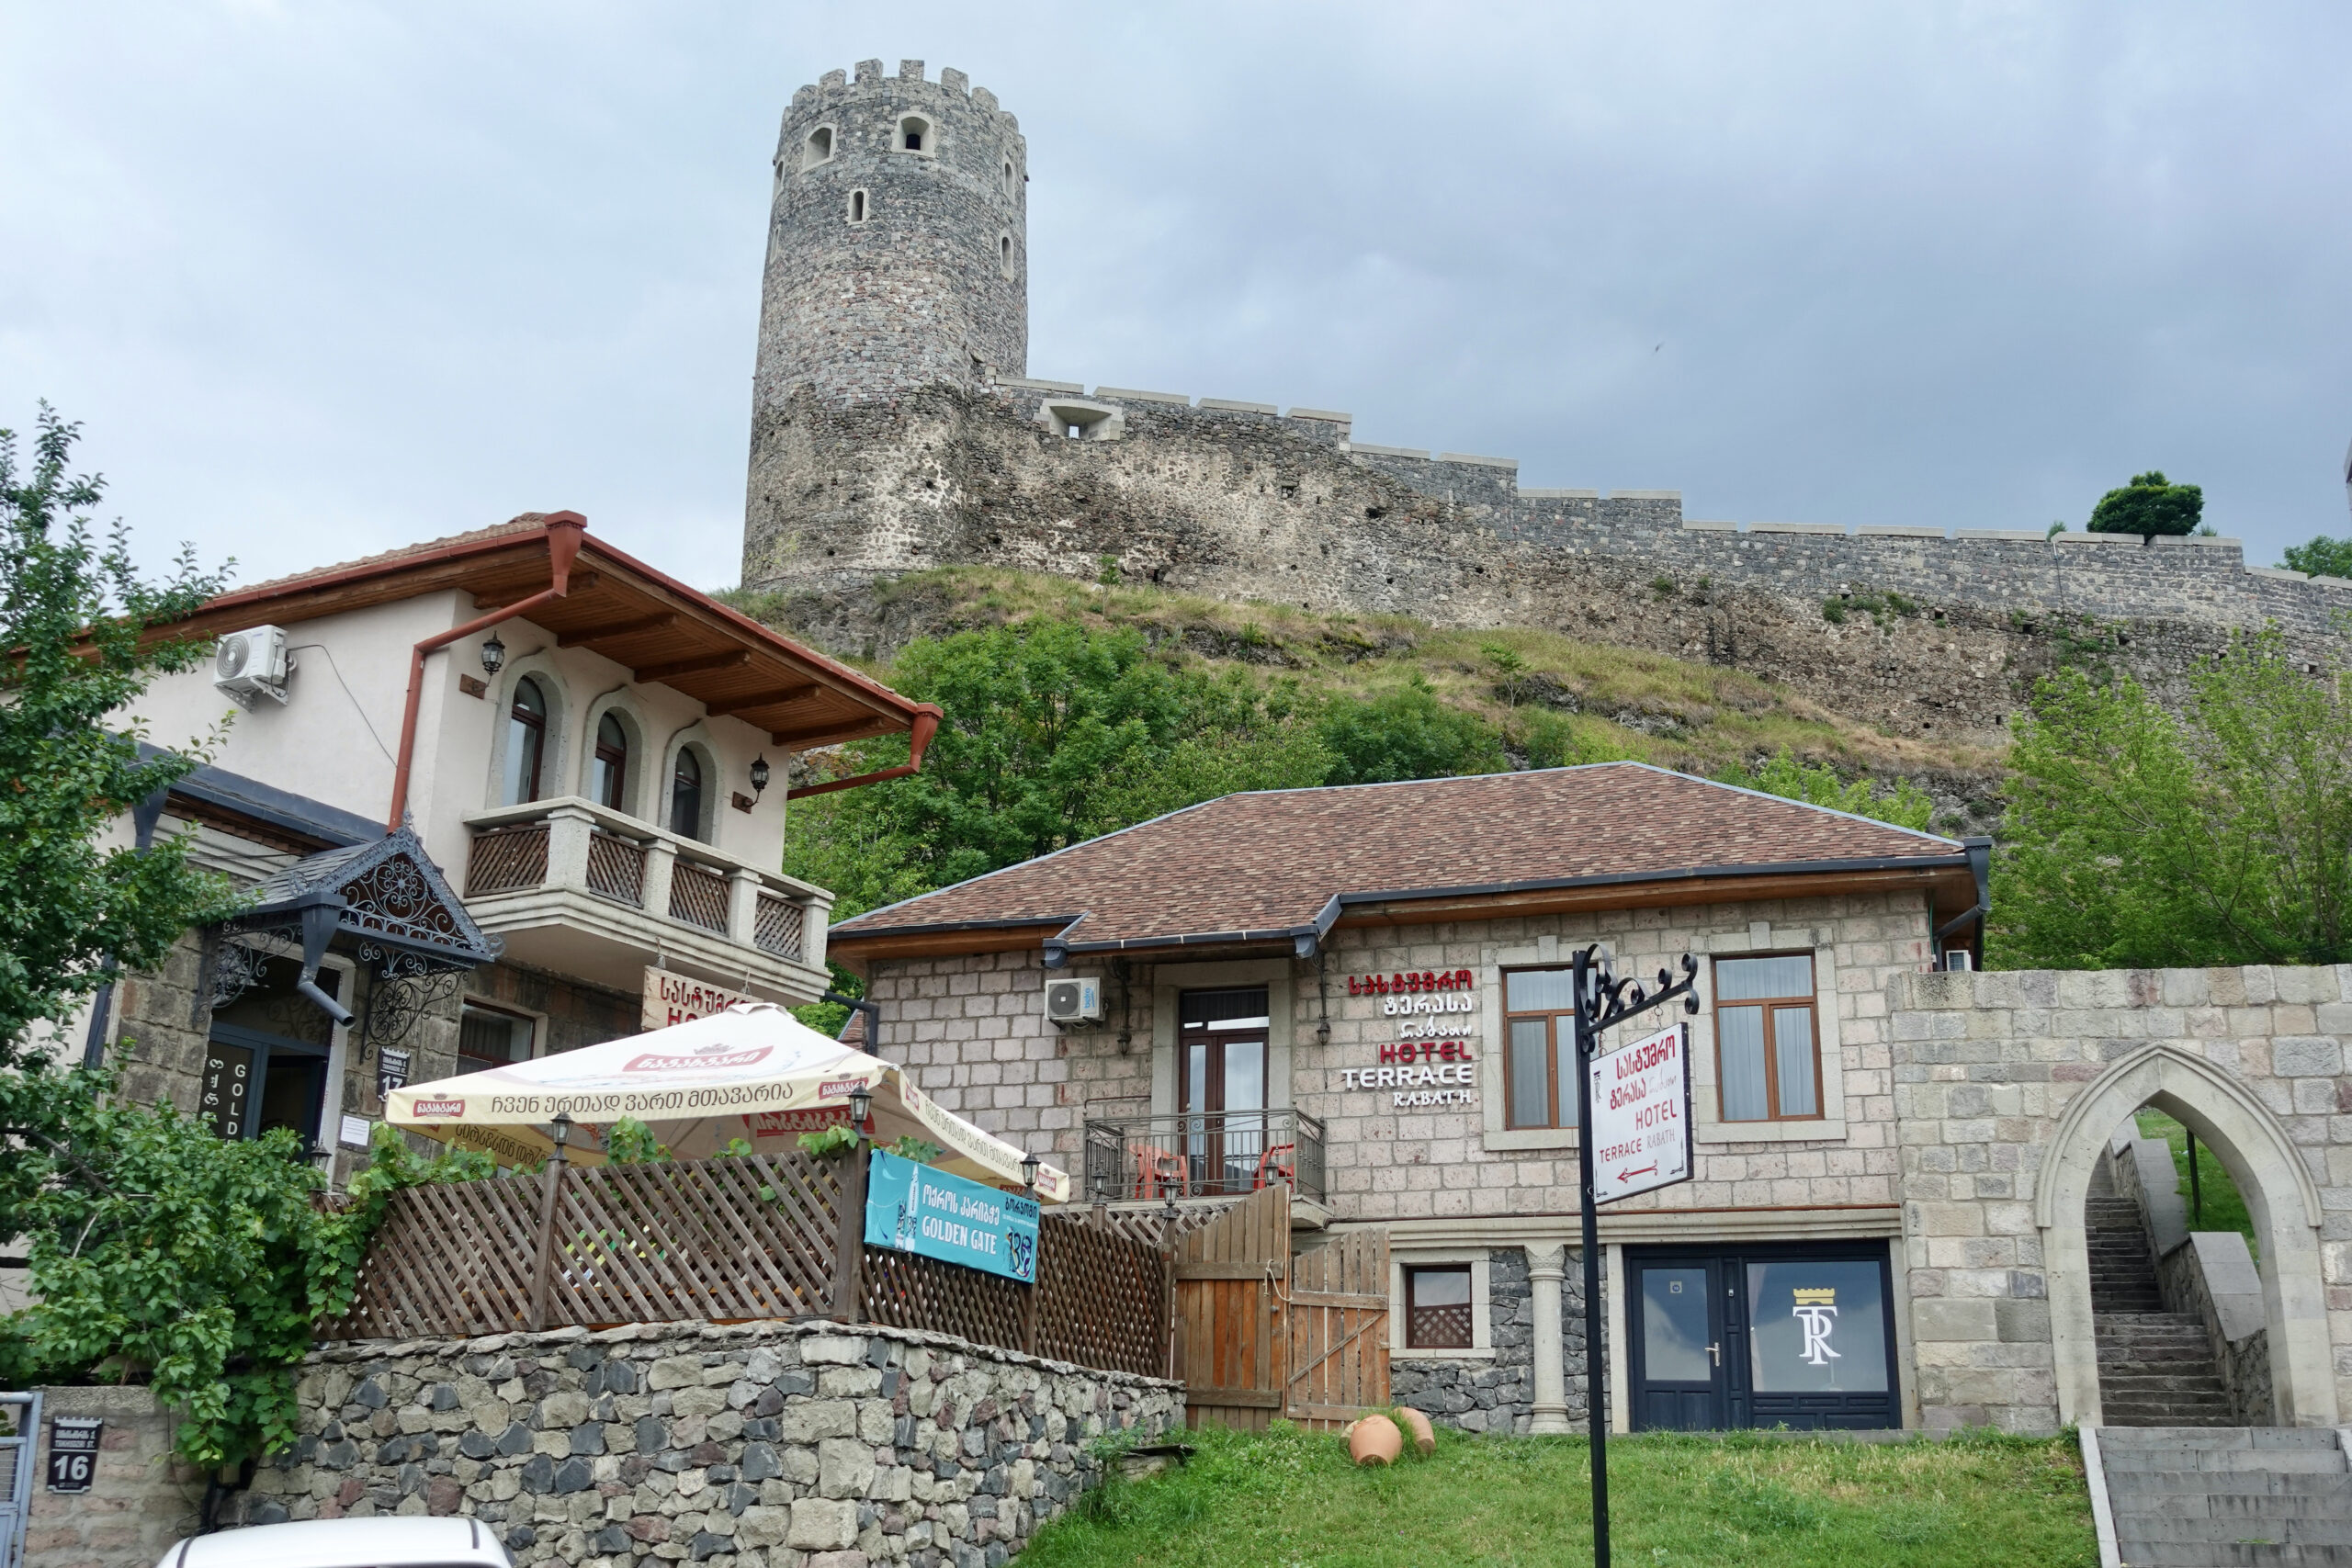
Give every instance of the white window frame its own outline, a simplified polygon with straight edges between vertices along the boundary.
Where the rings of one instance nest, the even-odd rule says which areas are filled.
[[[1420,1249],[1391,1251],[1390,1314],[1392,1360],[1482,1361],[1495,1359],[1491,1316],[1491,1261],[1489,1248]],[[1461,1348],[1408,1348],[1406,1343],[1407,1326],[1406,1269],[1464,1264],[1469,1265],[1473,1331],[1471,1347]]]

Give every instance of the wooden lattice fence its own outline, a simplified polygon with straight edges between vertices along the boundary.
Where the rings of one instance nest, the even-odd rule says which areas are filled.
[[[1169,1334],[1162,1255],[1155,1246],[1107,1229],[1057,1222],[1041,1227],[1036,1287],[906,1253],[865,1246],[854,1225],[862,1225],[862,1194],[843,1191],[843,1164],[792,1154],[556,1170],[407,1189],[395,1194],[364,1262],[351,1312],[318,1328],[322,1338],[471,1337],[537,1327],[831,1316],[940,1333],[1100,1369],[1166,1375]],[[843,1288],[843,1259],[854,1259],[854,1278]]]

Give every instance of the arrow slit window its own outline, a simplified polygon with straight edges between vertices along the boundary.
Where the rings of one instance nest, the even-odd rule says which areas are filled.
[[[1567,968],[1509,971],[1504,976],[1506,1027],[1506,1127],[1513,1129],[1574,1127],[1577,1123],[1572,971]]]
[[[1714,965],[1714,1020],[1723,1122],[1816,1120],[1822,1117],[1813,957],[1809,954],[1717,959]]]

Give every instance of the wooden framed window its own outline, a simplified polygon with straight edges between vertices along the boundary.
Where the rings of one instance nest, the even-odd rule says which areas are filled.
[[[1813,958],[1810,953],[1760,957],[1720,958],[1714,962],[1714,1011],[1721,1117],[1724,1122],[1820,1119],[1822,1112]]]
[[[700,759],[691,748],[682,748],[678,753],[673,770],[669,822],[670,830],[683,838],[699,839],[703,813],[704,771]]]
[[[515,682],[510,710],[510,724],[505,761],[505,804],[522,804],[539,798],[548,714],[546,698],[536,682],[526,676]]]
[[[529,1059],[534,1055],[535,1020],[523,1016],[469,1003],[462,1008],[457,1071],[461,1075],[482,1071]]]
[[[1473,1270],[1468,1263],[1431,1266],[1408,1266],[1404,1270],[1406,1324],[1405,1345],[1408,1349],[1466,1349],[1474,1347]]]
[[[615,810],[623,810],[628,749],[628,732],[616,716],[608,712],[599,719],[591,773],[591,795],[597,803]]]
[[[1510,1129],[1570,1128],[1577,1125],[1572,970],[1565,968],[1508,971],[1503,976],[1505,1010],[1505,1126]]]

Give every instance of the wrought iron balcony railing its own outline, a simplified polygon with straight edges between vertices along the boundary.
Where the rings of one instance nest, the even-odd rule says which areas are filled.
[[[1277,1182],[1288,1184],[1298,1196],[1319,1201],[1325,1197],[1325,1134],[1322,1122],[1295,1110],[1262,1110],[1154,1116],[1147,1114],[1091,1116],[1085,1122],[1085,1183],[1090,1202],[1157,1201],[1170,1198],[1244,1196]]]

